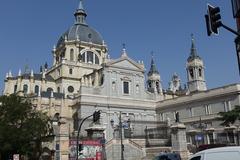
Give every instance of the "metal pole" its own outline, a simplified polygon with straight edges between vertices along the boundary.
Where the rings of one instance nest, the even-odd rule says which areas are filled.
[[[240,52],[240,45],[239,40],[240,42],[240,36],[237,36],[235,40],[235,44],[237,57],[238,62],[239,76],[240,74],[240,54],[239,56]]]
[[[123,148],[123,144],[122,131],[122,123],[121,116],[121,112],[120,110],[119,123],[120,131],[120,135],[121,149],[121,160],[124,160]]]
[[[237,126],[237,145],[239,146],[240,145],[239,132],[239,128],[240,126],[238,124]]]
[[[221,24],[222,27],[236,35],[237,35],[236,39],[235,40],[236,51],[238,63],[239,74],[240,76],[240,54],[239,56],[240,52],[240,43],[239,45],[240,39],[239,41],[240,37],[240,33],[227,26],[222,23]]]
[[[82,120],[78,129],[77,138],[77,145],[76,149],[77,147],[77,151],[76,154],[77,152],[77,156],[76,160],[78,160],[78,156],[79,144],[79,136],[82,125],[84,121],[85,121],[92,116],[93,116],[93,114],[87,117]]]
[[[240,36],[240,34],[238,32],[227,26],[222,23],[221,22],[221,26],[227,30],[238,36]]]

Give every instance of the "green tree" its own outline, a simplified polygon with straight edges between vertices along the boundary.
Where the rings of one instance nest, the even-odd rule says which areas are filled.
[[[49,134],[51,130],[49,117],[44,113],[35,109],[32,105],[27,99],[13,94],[9,96],[1,96],[0,99],[0,156],[4,159],[6,159],[13,154],[18,154],[27,156],[31,159],[38,159],[40,155],[41,151],[41,142],[43,141],[43,137],[45,137]]]
[[[231,124],[233,124],[237,121],[235,120],[240,120],[240,106],[238,105],[236,105],[233,110],[231,110],[227,112],[219,112],[220,117],[217,119],[223,121],[221,124],[221,125],[228,126]]]

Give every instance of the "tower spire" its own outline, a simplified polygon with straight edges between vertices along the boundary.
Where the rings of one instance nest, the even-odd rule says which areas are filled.
[[[76,24],[86,24],[86,19],[87,15],[84,9],[83,4],[83,0],[80,0],[79,5],[74,15],[75,17]]]
[[[201,59],[199,55],[198,56],[197,51],[195,45],[194,35],[192,33],[191,35],[191,43],[190,56],[188,57],[188,61],[190,61],[194,59]]]
[[[194,35],[192,33],[191,36],[191,43],[192,41],[191,50],[191,55],[196,56],[197,55],[196,50],[194,39]]]
[[[80,0],[78,10],[84,10],[83,5],[83,4],[82,0]]]
[[[151,51],[151,64],[150,71],[149,69],[148,75],[151,75],[155,73],[155,74],[159,74],[158,69],[157,71],[156,65],[154,61],[153,51],[152,53]]]

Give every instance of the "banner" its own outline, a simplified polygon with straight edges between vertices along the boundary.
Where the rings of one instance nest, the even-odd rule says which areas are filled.
[[[80,144],[82,145],[82,149],[79,153],[78,158],[80,160],[102,160],[102,147],[101,140],[82,140],[84,141],[79,141],[79,145]],[[77,143],[76,139],[70,139],[69,144],[69,160],[76,160],[77,148]]]

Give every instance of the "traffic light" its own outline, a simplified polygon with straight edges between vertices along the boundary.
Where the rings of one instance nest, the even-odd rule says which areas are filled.
[[[210,29],[209,18],[209,16],[207,15],[205,15],[206,26],[207,30],[207,35],[210,36],[212,32]]]
[[[124,151],[124,144],[122,144],[122,151]]]
[[[205,15],[206,21],[207,23],[208,35],[211,35],[211,33],[218,34],[218,28],[222,26],[220,11],[220,8],[218,7],[214,7],[208,4],[207,6],[208,8],[208,17],[207,19]],[[209,26],[209,30],[208,28]]]
[[[100,111],[95,111],[93,114],[93,122],[98,122],[100,118],[101,111],[99,110]]]

